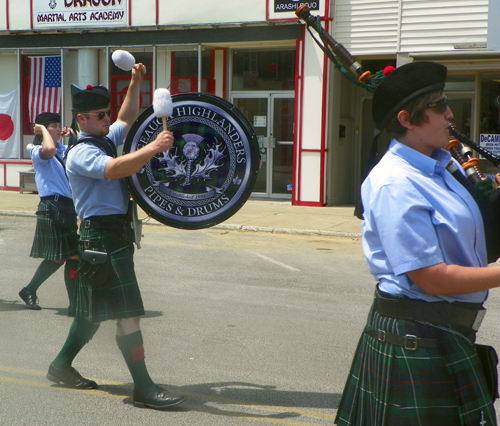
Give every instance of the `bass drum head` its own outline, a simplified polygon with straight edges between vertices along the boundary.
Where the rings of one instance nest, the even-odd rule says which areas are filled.
[[[172,95],[173,115],[167,118],[167,128],[174,133],[175,144],[169,151],[155,155],[138,173],[125,179],[133,198],[144,211],[163,224],[182,229],[199,229],[213,226],[224,221],[238,211],[251,194],[257,175],[260,158],[257,138],[249,122],[234,105],[216,96],[194,93]],[[163,129],[162,119],[156,117],[151,105],[138,118],[131,129],[124,144],[124,154],[134,152],[153,141]]]

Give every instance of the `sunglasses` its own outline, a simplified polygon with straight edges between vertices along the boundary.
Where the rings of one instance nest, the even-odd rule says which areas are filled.
[[[448,98],[444,97],[435,102],[427,104],[426,108],[436,108],[440,113],[444,113],[446,112],[448,108],[447,99]]]
[[[97,116],[98,120],[102,120],[104,119],[106,115],[111,118],[112,112],[112,110],[110,109],[107,111],[103,111],[96,113],[86,113],[84,114],[90,115]]]

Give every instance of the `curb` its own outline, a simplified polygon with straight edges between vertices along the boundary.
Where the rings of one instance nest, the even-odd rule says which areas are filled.
[[[214,229],[245,232],[257,232],[281,234],[302,235],[312,235],[330,237],[361,238],[361,233],[353,233],[337,231],[307,230],[297,229],[264,227],[227,224],[219,224],[212,227]],[[0,210],[0,216],[15,216],[36,218],[35,212],[18,211],[4,210]],[[168,226],[159,222],[152,218],[148,218],[147,220],[143,220],[143,225],[164,226]]]

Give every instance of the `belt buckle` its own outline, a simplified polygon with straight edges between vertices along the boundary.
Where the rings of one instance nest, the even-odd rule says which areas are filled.
[[[471,327],[474,331],[478,331],[480,327],[486,313],[486,308],[485,310],[484,308],[477,311],[476,316],[473,323]]]
[[[377,339],[381,342],[385,342],[386,340],[386,332],[384,330],[380,330],[379,328]]]
[[[404,343],[404,348],[408,350],[416,350],[417,348],[417,336],[413,335],[406,334],[405,336]]]

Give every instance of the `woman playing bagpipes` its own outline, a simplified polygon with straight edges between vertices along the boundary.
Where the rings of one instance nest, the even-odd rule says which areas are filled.
[[[373,100],[373,118],[379,132],[385,129],[392,137],[389,149],[362,184],[361,196],[364,213],[362,228],[362,245],[370,271],[377,282],[375,298],[353,360],[339,407],[335,423],[339,425],[393,426],[497,425],[493,404],[496,394],[495,349],[475,344],[476,335],[485,312],[483,305],[490,288],[500,287],[500,267],[488,267],[483,220],[477,203],[468,191],[446,168],[451,159],[450,153],[443,148],[449,143],[449,126],[453,116],[443,91],[447,73],[446,67],[432,62],[419,62],[402,65],[384,78],[375,90]],[[488,359],[494,364],[491,373],[487,371]]]

